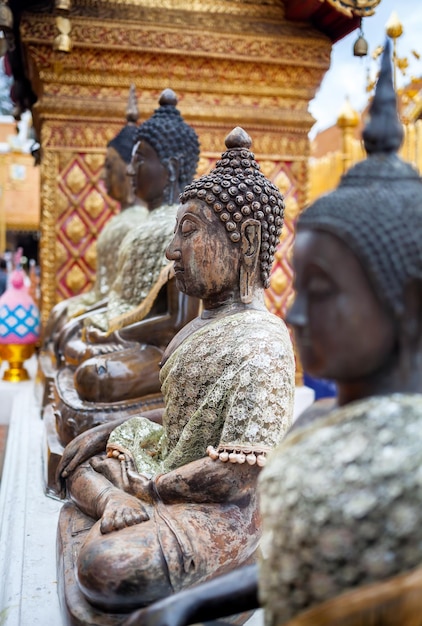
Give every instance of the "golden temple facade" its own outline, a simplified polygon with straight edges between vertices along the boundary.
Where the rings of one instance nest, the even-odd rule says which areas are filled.
[[[195,127],[201,142],[200,175],[211,168],[223,149],[225,136],[234,126],[242,125],[253,138],[253,149],[264,171],[286,195],[285,225],[267,298],[269,308],[282,316],[291,293],[291,270],[289,259],[295,220],[307,199],[309,143],[308,133],[314,121],[307,108],[329,66],[332,42],[357,27],[359,19],[348,0],[319,2],[290,0],[72,0],[60,0],[55,11],[41,10],[30,2],[20,17],[19,34],[27,80],[34,95],[32,113],[41,148],[41,231],[42,317],[44,322],[56,301],[88,289],[95,277],[96,237],[106,222],[118,208],[105,194],[100,178],[106,145],[123,125],[128,91],[131,84],[135,84],[142,121],[151,115],[164,88],[170,87],[178,93],[180,109],[185,119]],[[368,0],[362,11],[372,11],[379,0]]]

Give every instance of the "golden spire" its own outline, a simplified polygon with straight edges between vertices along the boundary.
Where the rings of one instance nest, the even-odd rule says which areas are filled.
[[[337,120],[337,124],[340,128],[351,127],[356,127],[359,123],[360,117],[357,111],[353,109],[350,103],[349,98],[346,98],[340,110]]]

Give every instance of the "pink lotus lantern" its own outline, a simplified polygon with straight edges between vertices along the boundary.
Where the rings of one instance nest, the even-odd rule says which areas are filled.
[[[23,365],[24,361],[30,358],[34,353],[36,344],[39,338],[40,326],[40,318],[38,308],[29,294],[24,283],[24,272],[20,268],[13,271],[10,277],[9,286],[0,298],[0,357],[9,363],[9,367],[3,375],[3,379],[12,382],[20,382],[29,378],[28,372]]]

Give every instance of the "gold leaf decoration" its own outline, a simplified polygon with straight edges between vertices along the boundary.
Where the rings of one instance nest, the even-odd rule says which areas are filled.
[[[85,259],[91,268],[94,270],[96,269],[97,253],[97,251],[96,242],[93,242],[89,247],[85,254]]]
[[[263,159],[259,161],[261,172],[267,177],[271,179],[271,176],[273,172],[275,166],[274,161],[270,160],[263,160]]]
[[[93,219],[96,219],[102,212],[104,208],[104,201],[102,196],[97,192],[99,191],[93,190],[89,195],[85,203],[85,209]]]
[[[79,242],[86,233],[86,229],[85,225],[82,221],[78,216],[73,216],[66,226],[66,233],[71,241],[75,244]]]
[[[80,193],[86,184],[87,180],[86,175],[78,165],[74,165],[66,178],[66,183],[69,188],[74,195]]]
[[[104,154],[95,153],[93,154],[87,154],[85,157],[85,161],[88,166],[91,170],[91,171],[96,172],[103,166],[105,157]]]
[[[58,266],[59,266],[63,265],[66,261],[68,256],[65,246],[60,242],[56,242],[56,262]]]
[[[287,286],[288,282],[288,278],[286,274],[282,270],[281,268],[277,268],[271,276],[270,281],[270,285],[272,289],[277,295],[281,295]]]
[[[81,290],[84,285],[86,281],[86,277],[84,273],[78,265],[74,265],[71,269],[67,274],[65,280],[66,284],[70,291],[76,294]]]
[[[292,220],[296,218],[298,214],[299,210],[299,207],[296,199],[292,196],[291,196],[286,199],[285,204],[285,219]]]
[[[274,182],[283,194],[287,193],[287,192],[291,186],[291,183],[288,177],[284,171],[280,171],[276,178],[275,178]]]
[[[57,201],[58,215],[62,215],[66,212],[69,207],[69,203],[67,198],[64,194],[59,192],[58,194],[57,192]]]

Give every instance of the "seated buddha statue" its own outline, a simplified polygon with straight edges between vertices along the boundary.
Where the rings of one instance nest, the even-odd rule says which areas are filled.
[[[299,216],[293,257],[296,297],[287,319],[293,327],[303,367],[313,376],[335,380],[338,387],[337,406],[323,416],[320,412],[301,416],[271,456],[259,480],[263,532],[258,563],[135,613],[123,626],[180,626],[227,615],[262,605],[267,623],[291,626],[389,626],[421,624],[422,564],[422,528],[420,522],[422,491],[422,180],[414,169],[396,155],[404,133],[398,120],[388,44],[383,55],[381,71],[363,139],[369,157],[349,170],[336,190],[320,198]]]
[[[127,123],[112,140],[108,143],[102,176],[107,194],[120,205],[120,212],[108,221],[99,235],[96,245],[97,255],[95,284],[91,290],[64,300],[56,305],[51,312],[43,334],[43,344],[40,361],[45,372],[49,372],[55,365],[54,359],[55,345],[62,328],[69,319],[85,313],[103,305],[116,276],[116,259],[120,245],[126,234],[138,226],[146,219],[148,212],[141,202],[135,195],[132,181],[127,175],[127,168],[130,164],[139,114],[134,85],[130,90],[126,115]]]
[[[137,128],[129,172],[133,176],[136,193],[145,203],[149,213],[140,226],[131,230],[123,240],[115,257],[115,279],[108,293],[106,306],[88,316],[72,320],[62,329],[57,346],[61,365],[55,377],[54,403],[57,431],[61,442],[65,444],[82,431],[124,412],[139,412],[140,407],[161,405],[162,399],[159,380],[159,365],[165,348],[175,334],[198,313],[199,301],[177,291],[171,266],[165,258],[165,250],[172,236],[180,191],[194,177],[199,157],[199,143],[195,130],[185,122],[176,106],[177,98],[172,90],[168,89],[161,93],[158,110]]]
[[[182,194],[173,237],[165,253],[174,267],[176,286],[183,293],[202,300],[203,311],[173,338],[162,357],[160,376],[165,403],[163,409],[99,426],[79,435],[65,448],[58,474],[65,480],[70,501],[62,509],[59,522],[60,578],[64,581],[64,604],[74,623],[92,624],[93,611],[100,625],[106,612],[116,625],[124,613],[221,574],[252,560],[261,535],[256,493],[256,483],[269,451],[277,444],[292,421],[294,397],[294,358],[290,337],[284,322],[265,308],[263,291],[268,286],[270,268],[283,223],[284,201],[278,189],[261,172],[250,149],[252,139],[238,127],[226,139],[226,150],[212,171],[187,186]]]

